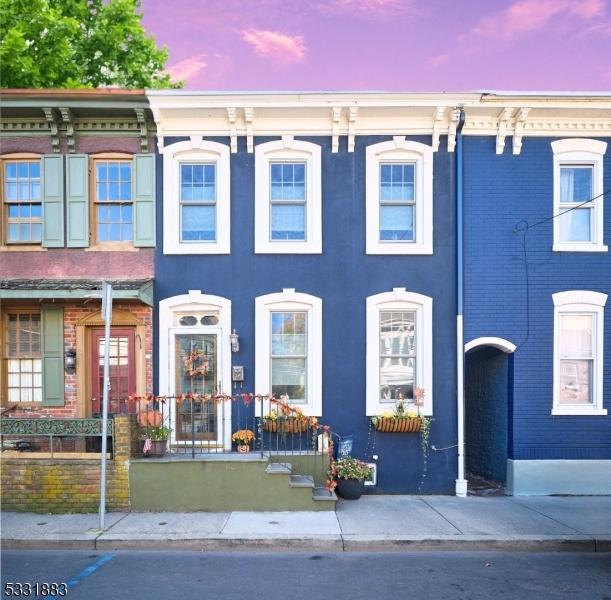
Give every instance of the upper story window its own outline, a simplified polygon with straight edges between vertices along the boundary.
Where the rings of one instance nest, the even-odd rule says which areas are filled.
[[[286,136],[281,140],[258,144],[255,148],[255,253],[317,254],[322,252],[321,181],[321,146],[308,142],[294,140],[292,136]]]
[[[600,141],[581,138],[558,140],[551,143],[554,154],[554,215],[559,215],[554,221],[554,251],[606,251],[608,247],[603,244],[603,210],[604,198],[599,196],[603,193],[603,158],[607,144]]]
[[[603,359],[604,307],[607,298],[605,294],[588,291],[568,291],[554,294],[554,397],[552,415],[604,415],[608,412],[603,407]]]
[[[230,160],[229,147],[223,144],[212,142],[193,136],[189,141],[179,142],[166,146],[162,151],[164,158],[164,254],[228,254],[230,250]]]
[[[118,160],[97,159],[93,160],[95,177],[94,186],[94,226],[96,242],[100,244],[112,243],[111,244],[131,243],[133,239],[133,208],[132,165],[131,160]]]
[[[271,223],[270,228],[271,240],[306,240],[306,212],[307,204],[305,180],[306,163],[293,163],[271,162],[270,167],[270,199]]]
[[[216,241],[216,164],[180,162],[180,242],[205,241]]]
[[[41,182],[41,169],[40,160],[5,160],[3,166],[4,175],[3,198],[3,219],[5,223],[5,237],[7,244],[40,244],[42,240],[42,205]]]
[[[432,415],[433,378],[432,373],[432,299],[427,296],[406,291],[405,288],[395,288],[392,292],[377,294],[367,298],[366,385],[366,403],[368,416],[375,416],[392,409],[397,401],[405,401],[409,403],[415,400],[415,391],[417,387],[425,389],[424,405],[421,409],[423,415]]]
[[[433,148],[417,142],[406,141],[404,136],[396,136],[393,140],[368,146],[366,152],[366,244],[367,254],[433,254]]]
[[[260,393],[273,393],[278,399],[282,396],[288,397],[288,403],[302,409],[304,413],[310,416],[320,416],[322,412],[322,299],[306,294],[298,293],[293,289],[284,289],[283,292],[257,297],[255,303],[256,342],[255,387]],[[260,407],[256,406],[255,410],[259,411]]]

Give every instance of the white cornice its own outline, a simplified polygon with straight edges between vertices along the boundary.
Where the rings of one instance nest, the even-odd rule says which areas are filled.
[[[431,135],[433,148],[438,149],[440,136],[448,135],[448,150],[454,150],[458,107],[464,108],[466,120],[463,130],[464,135],[490,135],[496,137],[497,154],[503,152],[507,138],[512,137],[512,152],[519,155],[524,137],[611,137],[611,96],[553,95],[512,96],[471,94],[325,93],[263,93],[209,94],[174,91],[152,91],[147,93],[159,132],[166,136],[186,136],[193,135],[230,137],[232,151],[237,150],[237,137],[246,136],[248,152],[253,152],[254,136],[331,136],[333,153],[338,151],[341,136],[347,136],[348,151],[353,151],[355,136],[374,135]]]

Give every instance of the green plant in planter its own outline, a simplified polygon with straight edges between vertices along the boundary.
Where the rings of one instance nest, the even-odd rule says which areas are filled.
[[[372,473],[372,468],[366,463],[353,457],[349,456],[334,462],[334,474],[336,479],[349,479],[363,481],[371,477]]]
[[[164,441],[168,440],[171,432],[171,428],[161,425],[159,426],[155,426],[149,427],[144,430],[143,437],[151,440],[152,441]]]
[[[364,490],[364,481],[372,476],[372,468],[366,463],[353,457],[348,456],[336,461],[332,461],[331,466],[331,472],[332,482],[331,489],[335,489],[340,496],[345,499],[351,500],[360,498]]]

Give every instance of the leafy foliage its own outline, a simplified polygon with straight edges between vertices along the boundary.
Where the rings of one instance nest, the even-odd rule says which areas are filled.
[[[0,86],[16,88],[93,88],[107,86],[116,86],[126,88],[156,88],[181,87],[183,83],[173,83],[164,68],[168,55],[167,48],[157,48],[154,40],[146,33],[141,24],[140,0],[13,0],[0,0],[0,64]]]

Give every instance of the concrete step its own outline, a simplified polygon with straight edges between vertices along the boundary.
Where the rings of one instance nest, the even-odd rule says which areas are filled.
[[[265,472],[268,474],[292,474],[292,467],[291,463],[272,462],[268,464]]]
[[[330,502],[334,503],[337,501],[337,497],[334,491],[330,491],[323,487],[316,487],[313,491],[312,497],[314,501],[326,502]]]
[[[296,487],[309,488],[314,489],[314,480],[312,476],[308,475],[298,475],[292,474],[289,479],[289,487]]]

